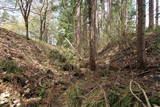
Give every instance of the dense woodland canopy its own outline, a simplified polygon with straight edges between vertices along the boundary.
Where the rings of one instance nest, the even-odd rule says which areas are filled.
[[[29,107],[58,107],[79,107],[160,107],[160,51],[160,37],[159,16],[160,12],[159,7],[159,0],[0,0],[0,53],[0,71],[4,72],[0,78],[0,79],[4,85],[6,81],[13,85],[14,83],[10,81],[18,81],[22,84],[22,81],[27,81],[30,86],[28,89],[30,94],[26,92],[24,87],[26,83],[24,82],[20,89],[23,90],[22,95],[20,95],[20,104]],[[0,107],[3,100],[0,89]],[[12,107],[12,104],[6,105],[2,103],[4,107]],[[28,102],[24,100],[25,98],[30,100]],[[32,79],[37,77],[37,81]],[[54,100],[58,95],[58,99]],[[16,103],[15,107],[19,107]],[[20,71],[20,74],[15,73]],[[39,103],[41,101],[44,103]]]

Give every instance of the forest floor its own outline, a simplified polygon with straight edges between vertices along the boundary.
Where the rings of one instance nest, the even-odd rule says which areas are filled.
[[[32,105],[32,107],[36,107],[35,104],[42,105],[39,107],[65,107],[67,105],[70,107],[80,107],[75,105],[76,103],[79,105],[88,105],[92,102],[99,102],[103,99],[108,99],[104,97],[113,91],[119,89],[129,92],[133,90],[140,90],[144,89],[148,97],[158,96],[158,99],[160,99],[160,39],[159,34],[147,34],[145,40],[146,45],[145,50],[145,55],[146,67],[143,69],[138,69],[136,61],[136,45],[135,40],[131,41],[130,44],[123,42],[123,43],[111,45],[102,51],[98,54],[97,63],[97,71],[92,73],[89,69],[85,67],[76,69],[72,71],[63,71],[56,68],[49,63],[49,59],[48,54],[50,51],[55,49],[55,47],[45,44],[41,42],[31,40],[27,40],[24,36],[20,35],[2,28],[0,28],[0,93],[0,107],[7,107],[15,105],[18,107],[18,105],[22,104],[26,106]],[[150,103],[160,106],[160,100],[157,100]],[[133,81],[136,81],[141,88],[137,88],[136,84],[132,84],[132,90],[130,86]],[[116,107],[129,107],[127,106],[113,106]],[[126,93],[121,96],[124,97]],[[141,100],[145,103],[147,101]],[[13,72],[14,70],[19,72]],[[100,105],[95,107],[101,107]],[[108,104],[112,105],[111,103]]]
[[[0,28],[0,88],[0,105],[3,104],[7,104],[6,107],[8,106],[9,100],[6,99],[12,98],[12,102],[9,103],[12,105],[17,105],[18,102],[21,102],[15,97],[19,98],[23,96],[22,100],[25,100],[22,102],[26,103],[30,103],[42,101],[41,97],[46,93],[43,91],[52,91],[50,90],[46,90],[47,88],[52,89],[50,88],[56,87],[61,88],[60,91],[55,92],[51,94],[52,98],[56,96],[64,90],[62,85],[66,86],[70,80],[69,81],[70,77],[68,73],[58,71],[48,64],[48,55],[47,57],[48,52],[55,48],[54,47],[43,43],[41,42],[36,42],[32,40],[28,40],[23,36],[7,30],[2,28]],[[24,71],[22,72],[13,73],[11,72],[15,70],[19,71],[18,69],[22,69]],[[48,103],[46,99],[44,102],[43,100],[44,106]],[[63,81],[67,81],[64,84]],[[5,96],[4,93],[8,93]]]

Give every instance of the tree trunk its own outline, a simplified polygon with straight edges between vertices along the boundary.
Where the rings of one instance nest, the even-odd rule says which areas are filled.
[[[109,0],[107,1],[108,11],[107,9],[108,13],[109,19],[111,17],[112,11],[112,5],[111,0]]]
[[[89,37],[90,43],[89,41],[90,47],[90,70],[95,71],[96,69],[96,14],[97,4],[97,0],[88,0],[89,12]]]
[[[43,21],[40,17],[40,34],[39,39],[42,40],[43,36]]]
[[[29,41],[29,31],[28,22],[28,18],[25,18],[25,23],[26,33],[26,37]]]
[[[43,34],[44,35],[46,36],[43,37],[45,42],[47,43],[48,41],[48,35],[49,37],[48,32],[49,31],[48,28],[47,26]]]
[[[154,28],[154,1],[153,0],[149,0],[149,28],[152,29]],[[145,4],[144,3],[144,5],[145,5]]]
[[[83,5],[82,9],[83,7],[82,11],[83,15],[82,13],[82,21],[81,19],[82,25],[82,34],[81,39],[82,43],[81,44],[82,52],[81,52],[83,56],[87,56],[89,52],[88,47],[89,49],[89,44],[88,29],[88,13],[87,8],[88,10],[88,5],[86,1],[83,1]]]
[[[76,42],[78,50],[79,53],[81,50],[80,44],[81,40],[81,2],[80,4],[81,0],[77,0],[76,14],[76,23],[75,21],[76,25],[75,28],[76,26],[76,32],[75,30],[76,34],[76,39],[77,37]]]
[[[137,0],[138,10],[138,18],[137,33],[137,61],[139,65],[140,68],[144,68],[144,52],[145,44],[144,39],[145,25],[145,0]]]
[[[158,21],[159,17],[159,0],[156,0],[156,28],[158,25],[158,23],[159,19]]]

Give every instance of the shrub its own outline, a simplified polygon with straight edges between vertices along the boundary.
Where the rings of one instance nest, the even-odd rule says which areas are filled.
[[[53,65],[54,63],[55,62],[59,62],[63,63],[66,62],[66,58],[62,55],[61,54],[57,49],[53,49],[55,50],[50,51],[49,56],[50,61]]]
[[[160,106],[160,97],[160,93],[159,93],[155,95],[150,98],[150,102],[153,104],[159,105],[159,106],[156,107],[159,107]]]
[[[39,96],[42,98],[45,98],[47,96],[46,89],[47,88],[39,88],[40,94],[39,92]]]
[[[160,26],[159,26],[154,29],[154,33],[160,33]]]
[[[158,38],[157,36],[155,41],[151,46],[151,48],[156,49],[159,53],[160,49],[160,37],[158,35]]]
[[[3,71],[7,73],[11,73],[16,74],[14,73],[19,73],[24,72],[22,71],[24,70],[19,67],[18,66],[15,61],[11,60],[1,60],[0,63],[0,67]]]
[[[58,69],[65,71],[69,71],[74,69],[77,68],[79,59],[74,53],[74,52],[71,51],[73,50],[62,48],[57,48],[55,49],[51,51],[50,50],[49,56],[49,60],[50,64],[55,65],[57,68],[58,66]]]
[[[66,95],[67,103],[68,107],[81,107],[82,103],[82,98],[79,96],[81,96],[81,92],[79,87],[76,83],[76,85],[72,87],[68,90],[67,89]]]
[[[136,104],[137,104],[137,103],[134,98],[132,94],[131,96],[131,93],[126,90],[118,89],[113,91],[108,95],[109,102],[112,107],[131,107]],[[134,91],[136,93],[140,93],[138,91]],[[137,107],[139,107],[138,105]]]

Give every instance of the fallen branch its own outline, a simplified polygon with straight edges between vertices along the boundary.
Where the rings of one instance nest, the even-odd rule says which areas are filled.
[[[81,60],[83,59],[82,56],[78,53],[76,49],[72,44],[66,37],[65,40],[69,43],[73,50]]]
[[[144,89],[142,88],[141,88],[140,84],[139,84],[135,81],[131,80],[130,83],[130,88],[129,86],[131,94],[140,102],[141,102],[144,107],[151,107],[151,105],[148,98],[146,93]],[[147,105],[135,94],[134,93],[132,90],[132,83],[135,83],[142,92],[144,96],[147,103]]]

